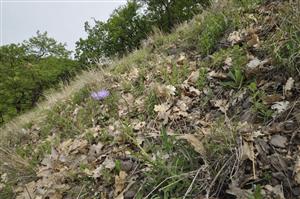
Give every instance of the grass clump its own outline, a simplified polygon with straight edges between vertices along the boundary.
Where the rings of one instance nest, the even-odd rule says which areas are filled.
[[[156,114],[154,110],[155,105],[156,105],[159,103],[159,99],[154,90],[150,90],[147,97],[145,101],[145,105],[144,105],[146,113],[147,113],[149,118],[153,118]]]
[[[197,88],[200,90],[202,90],[205,86],[207,82],[207,72],[208,74],[207,68],[202,67],[202,68],[199,69],[199,77],[196,83]]]
[[[141,188],[137,198],[182,198],[185,196],[189,198],[195,196],[200,193],[201,187],[201,177],[196,175],[198,169],[204,164],[198,153],[193,150],[190,145],[189,145],[184,142],[178,141],[173,137],[168,135],[165,129],[162,129],[160,136],[160,142],[156,143],[149,143],[149,147],[144,150],[151,154],[155,151],[155,157],[152,157],[152,169],[146,173],[145,182]],[[197,179],[195,178],[200,177]]]
[[[185,64],[183,65],[178,65],[173,63],[170,70],[167,68],[162,68],[162,72],[163,78],[164,83],[172,85],[176,87],[177,86],[180,84],[188,77],[189,73],[189,66]]]
[[[283,67],[288,70],[290,74],[294,74],[295,72],[300,73],[300,24],[299,25],[300,17],[300,9],[299,2],[294,2],[294,3],[290,1],[290,3],[286,2],[282,5],[277,15],[278,21],[279,21],[278,25],[277,30],[273,35],[266,43],[266,48],[268,49],[279,66]]]
[[[145,47],[135,51],[126,57],[117,62],[116,63],[113,68],[112,71],[114,74],[118,75],[123,74],[129,71],[133,66],[140,67],[138,68],[147,67],[143,64],[147,63],[146,60],[150,60],[151,57],[150,48]]]
[[[208,55],[212,53],[214,49],[216,44],[224,33],[227,27],[228,23],[226,18],[224,14],[222,13],[208,13],[205,17],[205,19],[201,25],[201,31],[199,36],[198,37],[198,42],[199,40],[198,46],[200,53],[204,55]]]

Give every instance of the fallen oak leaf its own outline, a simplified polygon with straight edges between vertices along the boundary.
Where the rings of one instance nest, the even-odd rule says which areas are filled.
[[[120,171],[119,175],[115,176],[115,188],[114,193],[115,197],[119,196],[119,195],[124,189],[126,181],[127,173],[124,171]]]
[[[164,104],[156,105],[155,104],[154,111],[158,113],[158,117],[159,119],[163,119],[164,121],[165,124],[166,122],[167,124],[170,113],[170,110],[169,110],[171,106],[167,103],[162,103]]]
[[[195,151],[202,155],[206,154],[205,153],[205,149],[203,144],[200,139],[193,134],[184,134],[182,135],[176,136],[176,139],[182,139],[186,140],[189,144],[191,144]]]
[[[162,85],[156,84],[154,87],[155,93],[156,91],[157,96],[166,98],[170,98],[170,97],[175,95],[176,93],[176,88],[172,85]]]
[[[187,80],[189,81],[187,82],[192,82],[190,83],[194,84],[198,81],[200,74],[199,70],[195,70],[197,71],[193,71],[190,75]]]
[[[219,100],[213,100],[209,101],[214,105],[212,106],[219,108],[221,112],[225,113],[227,112],[229,108],[229,103],[228,105],[227,100],[221,99]]]

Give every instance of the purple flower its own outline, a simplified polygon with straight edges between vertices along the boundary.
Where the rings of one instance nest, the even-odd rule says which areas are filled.
[[[108,94],[110,94],[108,90],[102,89],[104,90],[99,90],[101,91],[91,93],[91,97],[96,100],[100,100],[104,99],[110,95]]]

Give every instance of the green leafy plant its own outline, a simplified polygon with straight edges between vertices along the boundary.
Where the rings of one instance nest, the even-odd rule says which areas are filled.
[[[265,95],[263,91],[258,90],[255,82],[252,82],[248,87],[251,92],[251,100],[253,105],[252,107],[254,112],[258,113],[260,117],[264,119],[265,121],[269,119],[272,116],[273,112],[273,111],[268,108],[263,102],[263,96]]]
[[[262,187],[259,185],[254,185],[254,190],[253,194],[248,198],[251,199],[263,199],[264,197],[262,194]]]
[[[241,88],[244,82],[245,77],[244,76],[243,70],[239,68],[235,68],[229,71],[231,72],[228,73],[228,77],[232,80],[231,81],[225,82],[223,84],[224,86],[228,86],[232,88],[239,89]]]

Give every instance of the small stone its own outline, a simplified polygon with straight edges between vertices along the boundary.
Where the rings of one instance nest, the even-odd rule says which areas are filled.
[[[279,135],[273,135],[270,141],[270,142],[273,146],[281,148],[285,148],[285,147],[287,143],[287,138],[283,136]]]
[[[135,191],[131,190],[127,191],[124,195],[124,199],[129,199],[134,198],[134,197],[136,193]]]
[[[134,163],[131,161],[122,161],[121,164],[121,169],[126,172],[130,172],[133,168],[134,167]]]

